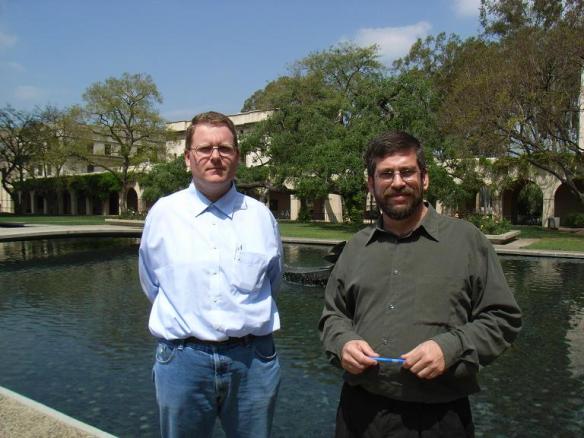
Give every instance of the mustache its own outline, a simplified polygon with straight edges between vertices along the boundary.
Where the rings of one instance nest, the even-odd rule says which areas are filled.
[[[392,188],[388,188],[384,191],[383,196],[386,197],[392,197],[402,195],[415,195],[416,191],[413,188],[405,186],[400,189],[396,190]]]

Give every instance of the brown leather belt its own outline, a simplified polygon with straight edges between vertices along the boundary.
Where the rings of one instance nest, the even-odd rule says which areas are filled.
[[[191,337],[182,339],[176,341],[181,341],[187,344],[189,343],[207,345],[215,345],[220,346],[218,345],[241,344],[245,344],[250,342],[256,337],[252,334],[241,337],[229,337],[228,339],[220,341],[206,340],[202,340],[195,337]]]

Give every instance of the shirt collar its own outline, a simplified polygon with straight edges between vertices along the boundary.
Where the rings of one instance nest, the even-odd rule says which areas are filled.
[[[210,201],[204,194],[197,190],[193,182],[190,183],[188,190],[193,196],[195,216],[198,216],[210,208],[214,207],[227,217],[232,218],[235,210],[247,208],[244,196],[238,192],[234,183],[233,182],[230,188],[221,198],[214,202]]]
[[[423,232],[432,239],[436,241],[440,241],[439,230],[439,215],[433,207],[428,202],[424,201],[424,203],[428,209],[426,214],[416,229],[414,229],[410,235]],[[366,243],[367,246],[378,233],[393,234],[383,229],[383,218],[381,215],[372,228]]]

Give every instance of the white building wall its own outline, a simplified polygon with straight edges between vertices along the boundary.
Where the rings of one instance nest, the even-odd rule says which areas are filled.
[[[0,213],[14,213],[14,204],[8,193],[4,189],[4,188],[0,186]]]

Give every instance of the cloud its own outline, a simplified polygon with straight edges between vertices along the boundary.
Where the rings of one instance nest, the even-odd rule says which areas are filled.
[[[8,62],[5,64],[8,69],[12,71],[21,73],[26,71],[26,69],[22,64],[15,62]]]
[[[19,100],[24,101],[32,101],[41,100],[45,96],[45,92],[39,88],[34,86],[25,85],[23,86],[17,86],[14,93],[15,97]]]
[[[457,16],[462,17],[474,17],[479,15],[480,0],[454,0],[452,6]]]
[[[16,36],[10,35],[0,31],[0,49],[4,48],[8,48],[14,46],[18,40]]]
[[[359,29],[354,40],[357,44],[363,46],[368,46],[373,44],[377,44],[379,48],[382,61],[388,63],[407,54],[413,43],[419,38],[423,38],[428,35],[432,24],[422,21],[412,25],[400,27],[370,28]]]

